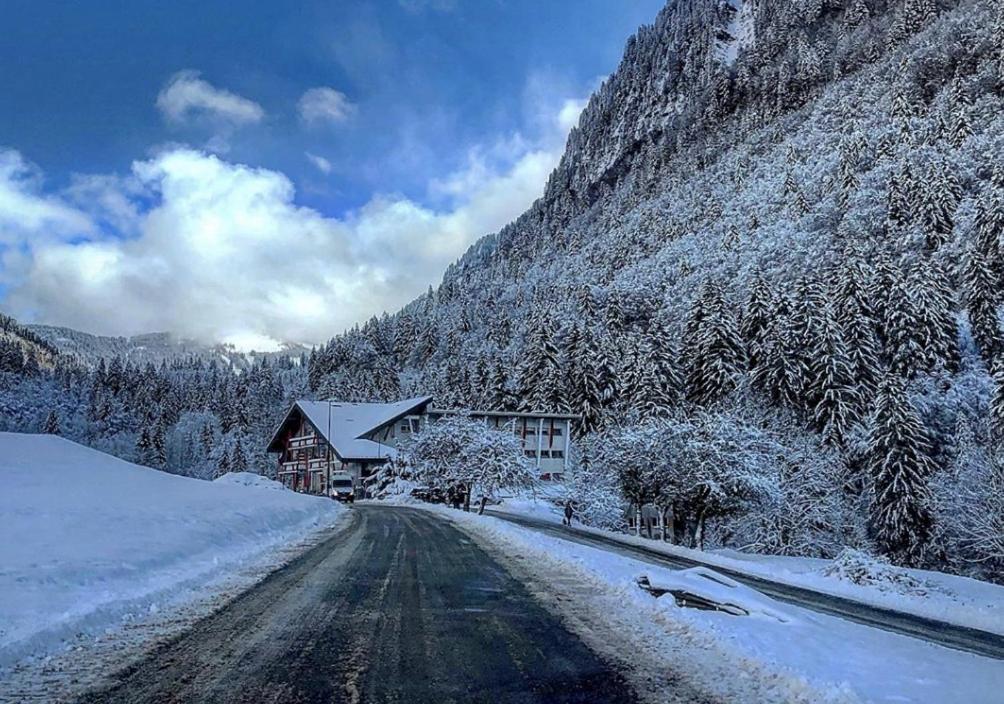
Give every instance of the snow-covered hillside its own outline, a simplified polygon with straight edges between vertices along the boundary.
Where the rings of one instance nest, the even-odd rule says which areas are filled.
[[[0,433],[0,596],[0,669],[26,655],[55,651],[66,636],[103,632],[131,615],[183,599],[229,571],[261,559],[282,546],[337,521],[344,509],[334,502],[238,481],[204,482],[138,466],[54,436]]]

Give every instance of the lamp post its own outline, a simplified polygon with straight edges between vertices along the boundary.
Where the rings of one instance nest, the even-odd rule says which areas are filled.
[[[331,401],[326,399],[328,413],[327,414],[327,431],[325,453],[326,451],[326,473],[325,492],[330,495],[331,471],[331,466],[332,444],[330,439],[331,431]]]

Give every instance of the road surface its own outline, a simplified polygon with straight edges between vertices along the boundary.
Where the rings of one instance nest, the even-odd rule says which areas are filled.
[[[636,702],[635,696],[623,679],[532,598],[525,587],[451,524],[427,512],[405,508],[357,506],[349,525],[194,627],[117,676],[106,689],[83,696],[82,703],[217,702],[221,703],[390,702],[417,704],[425,702],[560,703]]]
[[[998,659],[1004,660],[1004,637],[996,634],[867,604],[852,600],[786,584],[686,558],[672,555],[574,527],[565,527],[545,520],[502,512],[488,511],[492,516],[552,536],[602,549],[660,566],[682,569],[698,566],[705,566],[776,599],[801,607],[900,634],[925,640],[939,645]]]

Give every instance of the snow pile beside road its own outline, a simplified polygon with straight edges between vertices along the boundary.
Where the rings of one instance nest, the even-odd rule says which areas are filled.
[[[242,486],[246,486],[266,489],[286,491],[287,489],[282,483],[265,477],[261,475],[248,472],[231,472],[221,476],[214,480],[215,483]]]
[[[27,655],[54,653],[66,639],[82,634],[98,634],[138,615],[205,594],[208,583],[265,559],[288,542],[334,523],[344,509],[333,501],[282,491],[262,491],[259,487],[243,485],[241,476],[215,483],[186,478],[135,465],[54,436],[0,433],[0,602],[0,670]]]
[[[999,661],[941,647],[926,642],[775,602],[760,594],[755,602],[778,608],[787,621],[678,607],[669,595],[657,599],[638,587],[637,579],[644,574],[653,583],[668,585],[679,583],[681,571],[668,570],[613,553],[534,532],[497,519],[440,510],[469,533],[514,560],[518,569],[528,570],[541,590],[541,597],[560,611],[591,646],[601,650],[606,642],[617,644],[620,633],[631,633],[630,658],[647,664],[641,678],[659,678],[659,663],[669,673],[696,678],[699,684],[722,700],[736,702],[820,702],[885,701],[998,703],[1004,682],[1004,668]],[[611,645],[607,655],[616,659],[625,646]]]
[[[645,575],[639,579],[639,584],[648,591],[657,595],[664,593],[692,595],[721,607],[727,613],[740,613],[753,617],[769,618],[784,623],[792,623],[797,621],[797,617],[788,609],[769,597],[710,569],[698,567],[666,573],[662,571],[656,576]]]
[[[911,594],[923,596],[930,592],[940,590],[937,586],[929,582],[922,581],[911,575],[906,569],[895,567],[886,560],[851,548],[846,548],[821,572],[825,576],[846,581],[856,585],[875,588],[881,591],[889,591],[901,594]]]
[[[647,538],[583,525],[576,520],[575,529],[674,557],[696,561],[713,568],[723,568],[868,604],[958,625],[1004,635],[1004,586],[960,576],[925,570],[891,567],[897,574],[896,578],[888,573],[879,578],[877,565],[873,565],[872,581],[865,577],[860,564],[852,568],[853,557],[849,554],[844,556],[846,571],[834,565],[834,560],[749,553],[728,549],[701,551]],[[538,509],[529,509],[518,504],[510,506],[504,504],[492,510],[551,521]],[[899,588],[891,588],[889,579],[899,580]],[[908,581],[920,586],[916,589],[907,588]]]

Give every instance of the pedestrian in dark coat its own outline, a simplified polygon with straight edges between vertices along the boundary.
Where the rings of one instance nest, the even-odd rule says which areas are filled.
[[[564,514],[563,525],[571,526],[571,524],[574,512],[571,501],[566,501],[564,509]]]

